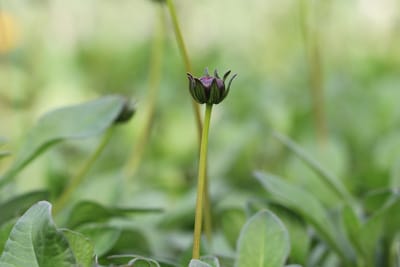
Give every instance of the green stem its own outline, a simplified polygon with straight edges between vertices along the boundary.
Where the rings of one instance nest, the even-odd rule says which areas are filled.
[[[204,226],[204,231],[207,239],[210,244],[212,241],[212,219],[210,197],[209,190],[209,186],[208,171],[206,168],[205,183],[205,189],[203,193],[204,195],[204,199],[203,203],[204,205],[203,209],[204,213],[204,222],[203,220]]]
[[[59,213],[65,206],[68,202],[73,192],[75,192],[77,188],[83,181],[85,177],[95,162],[99,157],[110,140],[114,131],[115,126],[111,126],[106,132],[94,152],[77,173],[71,180],[67,187],[56,201],[54,205],[53,212],[55,214]]]
[[[125,168],[124,173],[124,177],[127,179],[134,176],[141,161],[151,133],[156,107],[157,97],[159,93],[162,66],[164,34],[165,16],[161,5],[158,6],[159,19],[156,28],[155,36],[153,40],[149,74],[149,87],[148,102],[145,123],[143,130],[140,134],[131,158]]]
[[[204,202],[203,198],[205,193],[207,162],[208,138],[209,128],[211,116],[212,108],[212,104],[206,104],[205,114],[204,121],[204,126],[202,132],[202,136],[201,140],[199,161],[197,195],[195,215],[194,234],[193,248],[192,257],[194,259],[199,259],[200,255],[200,243],[202,227],[203,206]]]
[[[187,72],[192,73],[192,68],[188,54],[182,34],[179,25],[178,19],[173,1],[174,0],[167,0],[168,9],[171,17],[177,43],[183,59],[186,71]],[[210,201],[210,196],[207,179],[208,181],[207,172],[205,178],[204,203],[204,223],[206,235],[209,242],[211,242],[212,236],[212,215]],[[195,116],[196,124],[199,141],[201,143],[202,130],[203,126],[201,121],[200,108],[199,104],[192,99],[192,104]]]
[[[173,2],[173,0],[167,0],[167,3],[173,26],[177,42],[184,61],[186,72],[192,73],[192,67],[189,58],[186,46],[180,29],[178,20]],[[198,105],[193,99],[192,101],[193,109],[194,109],[199,139],[201,137],[202,127],[199,103]]]
[[[316,132],[317,139],[320,144],[324,144],[326,142],[328,135],[327,125],[325,113],[324,100],[323,75],[321,54],[319,40],[318,27],[314,17],[310,18],[310,9],[307,0],[300,0],[300,11],[301,29],[304,41],[309,72],[309,78],[313,110],[314,123]],[[312,15],[316,13],[313,11]]]

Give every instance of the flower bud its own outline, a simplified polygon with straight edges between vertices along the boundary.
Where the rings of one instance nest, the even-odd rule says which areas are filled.
[[[231,72],[230,70],[225,73],[222,80],[215,69],[214,76],[209,76],[207,68],[205,71],[205,75],[199,78],[194,77],[192,74],[188,73],[187,74],[189,81],[189,90],[191,94],[195,101],[201,104],[207,103],[208,104],[218,104],[228,95],[231,83],[237,74],[233,75],[229,81],[227,87],[224,83]]]

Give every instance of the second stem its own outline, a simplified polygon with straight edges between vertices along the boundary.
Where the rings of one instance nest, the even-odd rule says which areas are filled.
[[[203,207],[204,201],[203,199],[206,181],[207,158],[208,144],[208,137],[212,108],[212,104],[206,104],[205,114],[201,140],[199,161],[198,174],[197,196],[196,203],[195,218],[194,231],[193,246],[192,259],[200,259],[200,244],[202,228]]]

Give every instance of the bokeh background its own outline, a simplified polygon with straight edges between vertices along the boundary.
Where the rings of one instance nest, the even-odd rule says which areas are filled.
[[[176,0],[177,12],[195,74],[200,77],[205,67],[223,72],[230,69],[238,75],[226,100],[214,109],[210,137],[209,169],[213,199],[217,203],[239,202],[259,189],[258,183],[252,178],[253,170],[260,169],[275,173],[311,190],[329,205],[335,203],[335,197],[321,185],[315,174],[273,137],[272,132],[277,131],[292,138],[329,169],[340,177],[355,195],[362,196],[371,191],[381,190],[400,183],[400,2],[395,0],[343,0],[309,1],[306,7],[299,1],[288,0],[188,1]],[[135,151],[140,133],[145,124],[149,90],[152,41],[157,34],[160,4],[151,1],[55,0],[6,1],[0,0],[0,136],[7,141],[5,149],[15,154],[30,129],[41,115],[54,108],[79,103],[108,94],[122,94],[136,102],[137,113],[127,125],[121,125],[99,161],[95,165],[85,183],[76,193],[76,199],[94,199],[106,204],[162,206],[172,210],[183,203],[194,206],[194,188],[197,169],[197,136],[183,60],[176,44],[171,21],[165,9],[162,66],[160,82],[151,134],[138,170],[128,185],[120,186],[121,171]],[[63,143],[43,155],[19,175],[8,195],[44,187],[49,188],[55,196],[99,142],[95,139]],[[325,129],[318,134],[313,105],[312,80],[319,80],[322,97],[319,101]],[[4,172],[13,160],[12,156],[0,161],[0,171]]]

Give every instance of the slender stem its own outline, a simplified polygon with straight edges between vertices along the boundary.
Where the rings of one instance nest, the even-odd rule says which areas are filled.
[[[173,2],[173,0],[167,0],[167,3],[173,26],[177,42],[184,61],[186,71],[192,73],[192,67],[189,58],[186,46],[180,29],[178,20]],[[192,100],[193,109],[194,109],[199,139],[201,137],[202,127],[201,117],[199,104]]]
[[[309,77],[311,94],[313,106],[313,116],[317,139],[320,144],[324,144],[328,136],[327,124],[326,120],[324,102],[323,74],[322,63],[318,31],[316,21],[315,23],[315,18],[310,19],[310,9],[307,0],[300,0],[300,14],[301,26],[305,47],[309,72]]]
[[[155,36],[153,40],[149,74],[148,102],[145,123],[143,130],[140,134],[136,143],[135,149],[130,160],[129,161],[124,170],[124,177],[127,179],[134,176],[141,161],[150,136],[153,123],[157,99],[160,86],[162,65],[162,61],[164,49],[163,49],[165,17],[162,6],[160,4],[158,7],[159,18],[157,23]]]
[[[115,126],[111,126],[106,132],[99,143],[95,151],[71,180],[67,187],[56,201],[54,205],[53,212],[55,214],[59,213],[65,206],[70,198],[72,194],[83,181],[85,177],[95,162],[99,157],[110,140],[114,131]]]
[[[184,63],[186,71],[192,73],[192,68],[188,54],[182,34],[179,25],[178,19],[173,1],[174,0],[167,0],[168,9],[171,17],[174,30],[179,49],[183,58]],[[212,236],[212,215],[210,201],[210,194],[209,192],[207,172],[206,173],[205,178],[204,203],[204,223],[206,235],[209,242],[211,242]],[[200,108],[199,104],[192,99],[192,105],[194,110],[197,129],[199,141],[201,143],[202,130],[203,126],[201,121]]]
[[[204,230],[207,241],[210,243],[212,242],[212,214],[209,190],[208,170],[206,168],[205,183],[205,188],[203,192],[204,196],[203,204],[204,204],[203,210],[204,212],[204,222],[203,220],[204,226]]]
[[[203,200],[206,181],[207,160],[208,140],[209,127],[210,123],[212,108],[212,104],[206,104],[205,114],[204,121],[204,126],[202,132],[199,161],[197,193],[196,208],[195,213],[194,236],[192,258],[195,259],[199,259],[200,255],[200,243],[202,227],[202,223],[203,209],[204,200]]]

